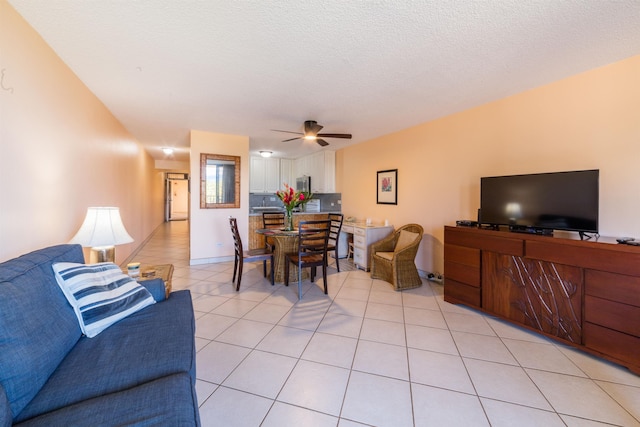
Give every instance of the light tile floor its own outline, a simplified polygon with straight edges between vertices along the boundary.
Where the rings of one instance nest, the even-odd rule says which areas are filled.
[[[323,295],[320,284],[304,283],[304,298],[298,302],[296,286],[271,285],[262,275],[262,264],[246,264],[241,291],[236,293],[231,284],[233,263],[188,266],[188,222],[180,221],[163,224],[134,257],[144,263],[174,263],[173,288],[191,290],[196,318],[197,388],[202,426],[467,426],[640,426],[640,378],[627,370],[486,315],[443,301],[443,286],[425,281],[421,288],[395,293],[391,286],[341,260],[342,273],[329,268],[329,295]]]

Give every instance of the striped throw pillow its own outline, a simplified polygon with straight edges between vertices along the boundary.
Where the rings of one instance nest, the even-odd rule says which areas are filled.
[[[102,263],[89,265],[74,263],[55,263],[53,267],[57,282],[71,306],[73,307],[83,333],[88,337],[94,337],[116,322],[156,302],[149,291],[131,278],[123,273],[118,266],[112,263]]]

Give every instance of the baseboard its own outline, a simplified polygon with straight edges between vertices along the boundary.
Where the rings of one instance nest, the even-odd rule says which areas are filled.
[[[223,257],[206,258],[196,259],[190,259],[189,261],[189,265],[201,265],[210,264],[221,263],[225,262],[234,261],[234,256],[227,256]]]

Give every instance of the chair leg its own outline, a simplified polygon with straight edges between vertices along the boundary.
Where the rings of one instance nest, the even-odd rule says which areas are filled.
[[[271,270],[270,275],[271,281],[271,285],[274,286],[274,258],[275,257],[271,256],[270,263],[270,268]]]
[[[324,289],[324,293],[327,294],[328,294],[327,275],[327,266],[326,259],[322,266],[323,272]],[[337,257],[336,260],[337,262]]]
[[[235,284],[236,276],[238,265],[238,256],[236,255],[234,259],[234,267],[233,274],[232,283]]]
[[[236,289],[236,291],[239,291],[241,283],[241,279],[243,271],[243,262],[244,260],[241,256],[239,259],[238,278]]]
[[[263,261],[263,276],[266,277],[267,277],[267,263],[266,259],[264,260]]]
[[[290,272],[289,265],[290,261],[289,259],[285,257],[285,273],[284,271],[285,286],[289,287],[289,270]]]
[[[340,272],[339,262],[338,251],[338,247],[336,242],[335,257],[337,272]]]
[[[302,267],[300,263],[298,263],[298,292],[299,300],[301,300],[302,296]]]

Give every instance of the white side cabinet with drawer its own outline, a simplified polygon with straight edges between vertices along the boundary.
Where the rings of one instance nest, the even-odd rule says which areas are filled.
[[[355,225],[353,228],[354,254],[354,263],[357,268],[361,268],[367,272],[370,268],[370,258],[369,249],[372,243],[374,243],[386,237],[395,230],[392,226],[375,226]]]

